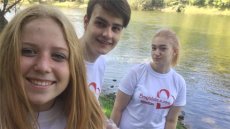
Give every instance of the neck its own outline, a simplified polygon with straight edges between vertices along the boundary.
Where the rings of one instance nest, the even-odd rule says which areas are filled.
[[[89,47],[88,45],[87,47],[87,44],[83,37],[80,39],[80,43],[83,50],[83,56],[85,61],[93,63],[94,62],[95,62],[100,55],[94,54]]]
[[[157,65],[152,62],[150,64],[152,69],[158,73],[164,74],[169,72],[170,70],[170,65],[169,67]]]
[[[47,104],[41,104],[43,105],[39,104],[32,104],[32,108],[35,109],[33,110],[37,112],[46,111],[50,109],[54,106],[55,102],[55,100],[52,100],[52,101],[45,103]]]

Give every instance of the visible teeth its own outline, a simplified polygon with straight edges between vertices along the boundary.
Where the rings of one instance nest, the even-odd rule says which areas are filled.
[[[106,40],[100,40],[101,43],[106,44],[113,44],[111,42],[107,42]]]
[[[102,41],[104,40],[100,41],[105,44],[106,42],[107,41]]]
[[[52,84],[52,82],[50,81],[42,81],[34,80],[30,80],[31,83],[35,85],[43,86],[47,86]]]

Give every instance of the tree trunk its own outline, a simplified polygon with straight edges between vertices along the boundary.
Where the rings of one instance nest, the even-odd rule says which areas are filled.
[[[0,32],[2,32],[2,31],[7,23],[8,23],[7,19],[2,15],[0,15]]]
[[[84,3],[84,0],[78,0],[78,2],[83,3]]]

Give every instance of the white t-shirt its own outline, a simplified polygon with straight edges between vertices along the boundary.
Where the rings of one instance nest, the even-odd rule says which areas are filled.
[[[91,90],[92,91],[93,91],[97,99],[98,99],[101,92],[102,87],[104,78],[105,68],[106,63],[105,58],[102,54],[101,57],[100,55],[94,63],[93,63],[85,61],[87,73],[87,81],[88,85]]]
[[[64,113],[63,106],[63,104],[62,103],[57,101],[55,104],[50,110],[42,112],[39,112],[38,117],[38,119],[39,129],[65,129],[66,125],[66,117]]]
[[[186,85],[185,81],[182,76],[177,73],[172,68],[167,74],[161,74],[154,71],[151,67],[150,63],[145,63],[136,66],[132,68],[128,74],[122,80],[119,89],[126,94],[132,96],[131,100],[124,111],[123,110],[122,117],[120,123],[120,129],[164,129],[165,124],[166,120],[166,117],[171,106],[184,106],[186,103]]]

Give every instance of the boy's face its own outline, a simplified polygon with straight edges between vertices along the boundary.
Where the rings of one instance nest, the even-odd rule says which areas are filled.
[[[120,39],[123,28],[123,19],[119,17],[115,16],[106,10],[103,9],[100,5],[96,4],[92,13],[91,17],[89,18],[86,16],[85,15],[84,22],[84,27],[85,31],[84,35],[86,44],[86,46],[90,52],[91,53],[94,55],[98,55],[97,56],[106,54],[114,48],[119,40]]]

